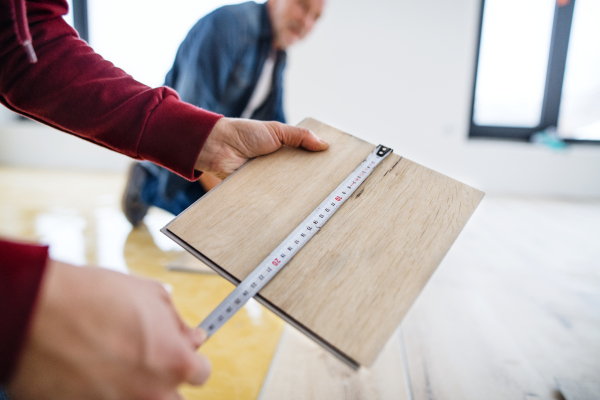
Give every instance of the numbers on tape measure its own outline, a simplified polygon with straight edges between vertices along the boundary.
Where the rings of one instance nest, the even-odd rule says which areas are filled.
[[[339,185],[337,189],[328,196],[319,207],[310,214],[297,229],[284,240],[253,272],[246,280],[242,281],[230,296],[217,307],[200,325],[209,331],[209,337],[216,331],[253,296],[261,290],[264,286],[302,247],[311,237],[315,235],[327,220],[344,201],[350,198],[356,189],[382,159],[392,151],[388,148],[380,146]]]

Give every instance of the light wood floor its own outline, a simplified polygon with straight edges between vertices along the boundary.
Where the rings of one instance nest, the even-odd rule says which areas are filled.
[[[158,280],[171,287],[174,304],[188,324],[196,325],[232,290],[233,285],[218,276],[169,271],[164,266],[181,257],[183,251],[158,230],[173,218],[169,213],[153,210],[145,219],[146,225],[133,230],[120,210],[120,198],[126,177],[118,174],[95,174],[0,168],[0,235],[40,241],[50,244],[52,257],[76,264],[94,264]],[[258,396],[284,325],[282,321],[254,300],[242,310],[214,337],[201,349],[211,360],[213,371],[208,383],[202,388],[183,387],[181,391],[187,400],[238,399],[254,399]]]
[[[202,348],[215,367],[211,378],[204,388],[181,388],[186,399],[445,399],[600,399],[600,202],[580,202],[534,199],[503,198],[487,196],[374,365],[370,370],[351,371],[255,302],[241,312]],[[54,257],[77,264],[95,264],[157,279],[171,286],[175,304],[189,324],[197,324],[233,287],[221,277],[165,270],[164,266],[181,257],[182,252],[158,231],[172,217],[157,210],[150,213],[141,229],[132,230],[118,208],[124,177],[113,174],[96,174],[0,168],[0,235],[49,242]]]

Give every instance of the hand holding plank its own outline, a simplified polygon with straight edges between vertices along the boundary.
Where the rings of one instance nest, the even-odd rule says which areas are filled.
[[[196,162],[195,168],[199,171],[208,172],[222,179],[229,175],[251,158],[271,153],[285,145],[293,147],[301,147],[310,151],[319,151],[326,150],[329,146],[328,142],[319,138],[308,129],[286,125],[278,122],[266,122],[227,118],[221,118],[217,123],[210,134]]]

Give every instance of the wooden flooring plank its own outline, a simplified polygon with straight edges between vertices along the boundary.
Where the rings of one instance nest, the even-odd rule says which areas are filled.
[[[421,290],[456,238],[483,197],[481,192],[393,153],[384,161],[320,231],[259,294],[298,326],[361,365],[370,365],[393,333]],[[168,225],[166,229],[236,279],[243,279],[351,172],[376,146],[309,118],[302,124],[331,142],[330,150],[318,154],[296,149],[286,148],[267,156],[254,159],[210,192]]]
[[[573,381],[560,379],[562,380],[556,380],[561,394],[565,400],[597,400],[600,396],[600,382]]]
[[[566,389],[591,387],[600,384],[600,247],[600,203],[491,198],[477,210],[477,217],[465,230],[402,324],[407,348],[409,369],[415,399],[470,399],[489,398],[568,399]]]
[[[370,369],[354,370],[339,362],[330,354],[293,328],[288,325],[283,332],[279,345],[263,387],[259,400],[409,400],[404,375],[399,338],[396,333],[392,336]]]
[[[190,272],[194,273],[209,274],[215,274],[215,271],[199,260],[188,253],[183,253],[181,256],[174,260],[168,262],[165,266],[167,270],[172,271]]]

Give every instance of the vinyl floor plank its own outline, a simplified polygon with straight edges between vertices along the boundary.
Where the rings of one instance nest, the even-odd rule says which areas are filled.
[[[391,400],[409,400],[401,352],[400,339],[397,333],[393,335],[371,367],[355,370],[341,363],[325,350],[288,325],[281,336],[280,342],[261,392],[259,400]]]
[[[467,227],[402,323],[414,399],[575,399],[593,391],[600,383],[600,267],[599,261],[600,219],[600,203],[536,199],[490,198],[477,210],[476,217]]]
[[[385,159],[317,234],[257,296],[289,322],[341,357],[361,365],[371,365],[394,331],[484,196],[482,192],[393,153]],[[234,282],[242,280],[275,248],[371,153],[376,146],[309,118],[301,124],[332,143],[329,150],[317,154],[289,148],[252,160],[184,212],[166,227],[167,231],[194,252],[209,261],[209,265]]]

